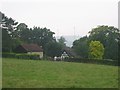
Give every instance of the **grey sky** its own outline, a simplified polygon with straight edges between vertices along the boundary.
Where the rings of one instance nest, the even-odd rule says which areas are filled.
[[[108,25],[118,27],[118,1],[120,0],[2,0],[0,5],[2,6],[1,12],[2,11],[6,15],[9,17],[11,17],[17,21],[21,23],[25,23],[30,27],[32,28],[34,26],[46,27],[50,29],[52,31],[56,33],[56,35],[74,35],[74,26],[75,28],[75,35],[85,36],[91,29],[98,26],[99,25]]]

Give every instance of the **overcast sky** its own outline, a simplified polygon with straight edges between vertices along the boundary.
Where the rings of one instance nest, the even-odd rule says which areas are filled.
[[[20,23],[25,23],[30,27],[32,28],[33,26],[46,27],[52,31],[56,33],[56,35],[77,35],[82,36],[87,35],[89,31],[93,28],[97,27],[99,25],[106,25],[118,27],[118,1],[120,0],[0,0],[0,6],[2,13],[4,13],[6,16],[11,17]]]

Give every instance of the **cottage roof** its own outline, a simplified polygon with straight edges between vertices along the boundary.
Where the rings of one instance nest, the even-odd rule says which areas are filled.
[[[40,47],[36,44],[22,44],[21,46],[28,52],[42,52],[43,51],[42,47]]]

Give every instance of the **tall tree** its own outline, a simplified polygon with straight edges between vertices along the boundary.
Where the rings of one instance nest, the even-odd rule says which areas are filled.
[[[2,13],[2,24],[1,22],[2,26],[2,51],[5,52],[3,51],[10,52],[12,49],[13,45],[13,41],[14,33],[16,29],[16,25],[19,23],[17,22],[11,18],[9,18]]]
[[[87,58],[88,56],[88,37],[87,36],[83,36],[85,37],[81,37],[80,39],[74,41],[73,43],[73,47],[72,47],[78,55],[84,58]]]
[[[28,27],[25,23],[21,23],[17,26],[17,30],[16,35],[18,39],[19,37],[19,41],[20,40],[24,43],[31,43],[32,34],[32,30],[28,28]]]

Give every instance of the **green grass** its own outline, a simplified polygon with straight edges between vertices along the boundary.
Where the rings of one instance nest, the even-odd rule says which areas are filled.
[[[27,87],[32,88],[117,88],[118,86],[118,67],[116,66],[101,65],[80,63],[67,62],[63,62],[45,61],[25,60],[24,60],[23,60],[3,58],[3,81],[2,79],[3,88],[29,88]]]

